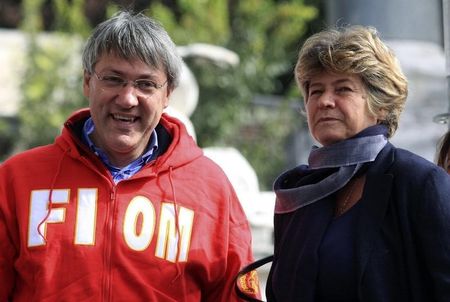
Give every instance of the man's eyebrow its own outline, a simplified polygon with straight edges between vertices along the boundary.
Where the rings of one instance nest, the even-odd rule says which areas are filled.
[[[143,73],[141,74],[135,75],[131,75],[124,71],[119,70],[112,68],[107,68],[103,70],[102,73],[110,73],[121,76],[126,77],[130,77],[137,79],[142,79],[157,80],[158,78],[157,74],[154,72]]]

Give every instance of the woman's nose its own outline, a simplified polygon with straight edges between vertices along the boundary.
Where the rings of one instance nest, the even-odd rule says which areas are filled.
[[[322,108],[330,107],[334,107],[335,105],[335,97],[334,93],[326,91],[322,93],[318,99],[318,103],[319,107],[324,107]]]

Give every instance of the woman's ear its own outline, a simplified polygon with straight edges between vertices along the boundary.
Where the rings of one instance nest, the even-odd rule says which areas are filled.
[[[377,124],[381,124],[382,122],[386,120],[387,114],[388,114],[386,109],[380,109],[377,115]]]

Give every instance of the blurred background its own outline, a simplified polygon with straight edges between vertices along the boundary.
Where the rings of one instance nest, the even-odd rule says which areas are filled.
[[[159,20],[172,37],[185,61],[182,83],[172,96],[170,112],[183,120],[205,153],[221,165],[234,184],[252,226],[256,259],[272,253],[272,221],[274,198],[271,188],[274,178],[283,171],[307,160],[307,155],[314,142],[309,135],[305,119],[301,114],[302,101],[293,76],[297,53],[305,38],[330,25],[360,24],[375,26],[399,58],[404,71],[409,80],[410,92],[399,128],[392,141],[396,145],[410,150],[433,162],[437,140],[447,131],[450,106],[448,94],[449,80],[449,0],[198,0],[140,0],[132,1],[84,0],[0,0],[0,161],[22,150],[52,142],[60,130],[64,121],[73,110],[88,106],[82,95],[81,84],[82,74],[80,56],[83,45],[92,28],[121,8],[140,11]]]

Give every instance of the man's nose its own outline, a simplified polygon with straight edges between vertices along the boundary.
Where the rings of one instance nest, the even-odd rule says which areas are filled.
[[[139,92],[137,88],[133,85],[133,82],[128,82],[123,84],[123,86],[119,93],[118,97],[116,101],[117,103],[126,108],[130,108],[136,106],[139,102],[138,100],[139,96]]]

